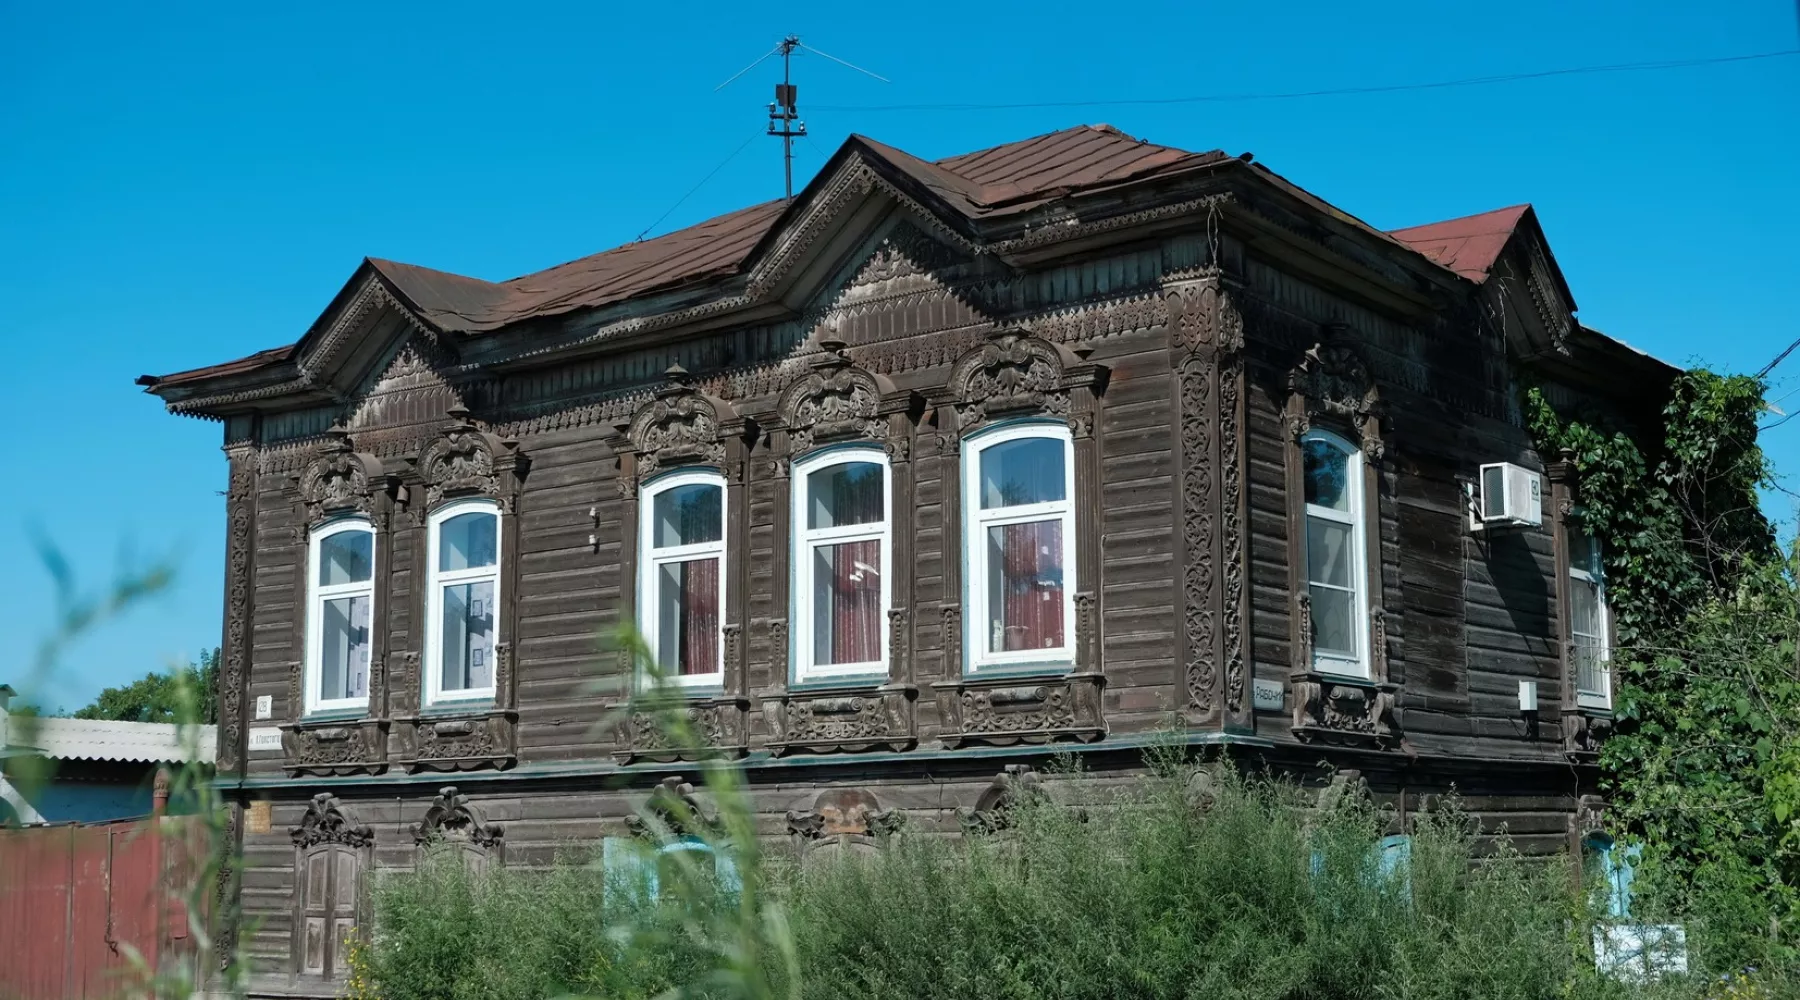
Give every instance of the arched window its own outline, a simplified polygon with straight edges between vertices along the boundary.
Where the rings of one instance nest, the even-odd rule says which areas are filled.
[[[962,476],[964,487],[964,545],[969,612],[967,638],[969,671],[1013,666],[1074,664],[1073,603],[1075,584],[1074,464],[1072,440],[1066,425],[1033,422],[1003,425],[965,440]]]
[[[1565,521],[1565,537],[1568,546],[1569,604],[1569,640],[1575,675],[1578,702],[1582,707],[1611,708],[1610,657],[1610,616],[1605,589],[1600,542],[1586,531],[1577,512]]]
[[[1304,559],[1312,628],[1313,669],[1323,672],[1359,676],[1370,675],[1366,549],[1366,517],[1361,486],[1363,453],[1340,435],[1317,429],[1306,432],[1299,441],[1303,468],[1305,525]]]
[[[691,469],[659,477],[643,487],[639,533],[638,624],[657,670],[668,683],[689,687],[711,687],[723,684],[723,614],[725,595],[725,482],[718,473]]]
[[[433,512],[429,519],[428,580],[426,598],[426,703],[493,698],[495,691],[495,648],[500,640],[498,606],[501,599],[500,507],[489,500],[466,500],[450,503]]]
[[[885,673],[887,666],[887,630],[884,625],[890,602],[891,522],[888,459],[883,449],[859,447],[829,450],[795,463],[792,489],[794,596],[796,680],[803,680]]]
[[[306,671],[305,712],[361,709],[367,704],[374,615],[375,532],[370,522],[362,518],[345,518],[325,523],[312,531],[308,545]]]

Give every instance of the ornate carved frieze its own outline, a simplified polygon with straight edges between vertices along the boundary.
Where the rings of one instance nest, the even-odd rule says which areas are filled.
[[[388,723],[385,719],[340,719],[323,722],[290,722],[283,725],[284,769],[292,775],[320,775],[381,774],[388,766]]]
[[[999,330],[985,343],[959,360],[951,372],[949,387],[961,432],[968,433],[996,414],[1027,411],[1067,417],[1071,411],[1069,388],[1064,379],[1064,369],[1080,362],[1065,358],[1057,346],[1015,330]]]
[[[372,517],[377,513],[376,498],[387,486],[382,460],[373,455],[358,453],[353,446],[349,433],[341,427],[333,427],[317,449],[316,456],[301,472],[297,481],[297,490],[304,523],[311,526],[337,513],[353,512]]]
[[[675,705],[658,704],[652,699],[640,705],[626,708],[618,727],[616,758],[621,764],[643,761],[671,762],[721,756],[738,756],[747,750],[748,699],[728,695],[724,696],[686,699]]]
[[[412,830],[415,845],[424,845],[436,841],[455,841],[469,844],[495,854],[502,849],[504,841],[504,829],[502,825],[487,822],[482,811],[454,786],[442,787],[421,821],[413,825]]]
[[[400,739],[400,764],[410,772],[503,769],[513,766],[518,758],[515,648],[512,642],[499,642],[494,648],[495,692],[492,703],[475,706],[443,706],[418,710],[408,703],[405,713],[396,713],[395,723]],[[418,691],[417,655],[407,656],[406,678],[396,680],[396,690]]]
[[[481,496],[496,499],[508,513],[515,509],[519,480],[525,472],[526,461],[517,449],[517,442],[481,430],[464,406],[450,408],[451,423],[425,449],[419,458],[418,473],[425,485],[427,510],[449,499],[467,496]]]
[[[769,749],[777,755],[796,752],[823,753],[882,749],[902,751],[917,745],[914,710],[915,689],[903,686],[884,686],[878,689],[824,693],[779,693],[763,698],[763,710],[770,727]]]
[[[1037,800],[1047,795],[1039,776],[1030,765],[1012,764],[1006,765],[979,797],[974,807],[958,807],[957,817],[966,835],[995,834],[1009,829],[1014,825],[1015,810],[1023,804]]]
[[[690,372],[676,364],[665,372],[666,380],[649,401],[641,406],[629,423],[623,426],[614,447],[622,453],[634,454],[636,477],[646,478],[663,469],[693,464],[709,465],[723,469],[726,464],[726,443],[734,429],[742,429],[742,422],[726,401],[699,391]]]
[[[978,743],[997,745],[1038,744],[1059,740],[1093,741],[1105,735],[1101,693],[1106,678],[1098,672],[1080,672],[1052,678],[967,678],[933,683],[943,728],[940,737],[949,748]]]
[[[808,812],[787,811],[786,816],[787,829],[790,837],[799,849],[803,860],[810,862],[827,857],[874,851],[881,839],[898,831],[903,824],[904,814],[892,809],[883,809],[874,793],[858,788],[829,788],[819,792]]]
[[[1181,407],[1181,429],[1184,460],[1182,475],[1183,510],[1182,521],[1186,557],[1182,566],[1186,649],[1184,674],[1190,710],[1203,714],[1213,710],[1217,673],[1217,629],[1215,552],[1218,513],[1215,506],[1215,464],[1212,458],[1213,448],[1211,398],[1217,369],[1213,361],[1192,355],[1183,362],[1178,378]]]
[[[374,838],[371,826],[357,822],[333,794],[321,792],[313,796],[299,825],[289,829],[296,848],[304,849],[323,844],[337,844],[357,849],[372,846]]]
[[[1570,760],[1579,763],[1592,763],[1596,761],[1602,744],[1613,732],[1614,722],[1609,713],[1578,710],[1564,712],[1562,717],[1564,749]]]
[[[1388,746],[1398,742],[1400,735],[1395,715],[1395,686],[1307,671],[1290,679],[1294,702],[1292,728],[1297,737],[1308,742],[1336,745]]]

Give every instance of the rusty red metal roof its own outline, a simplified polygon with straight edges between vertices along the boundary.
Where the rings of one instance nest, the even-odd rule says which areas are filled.
[[[656,238],[634,242],[510,280],[495,282],[372,257],[366,261],[395,296],[424,322],[445,333],[483,333],[522,322],[613,304],[641,295],[717,280],[737,273],[790,207],[786,201],[771,201],[731,212]],[[968,218],[1022,211],[1070,194],[1214,164],[1231,158],[1220,149],[1197,153],[1142,141],[1108,125],[1083,125],[930,162],[862,136],[852,136],[845,146],[860,145]],[[299,344],[264,351],[223,364],[138,381],[152,388],[256,372],[291,360]],[[1408,234],[1455,224],[1464,220],[1384,234],[1346,215],[1358,227],[1416,248],[1449,267],[1459,266],[1434,257],[1430,241],[1415,245]]]
[[[1484,280],[1531,206],[1522,204],[1449,220],[1390,231],[1389,235],[1428,257],[1435,262],[1477,282]]]

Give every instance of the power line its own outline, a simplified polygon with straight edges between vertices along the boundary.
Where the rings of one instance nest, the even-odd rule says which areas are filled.
[[[1332,96],[1373,94],[1464,87],[1566,76],[1679,69],[1774,59],[1800,55],[1798,48],[1777,51],[1730,56],[1586,66],[1418,83],[1279,92],[1222,94],[1159,98],[1138,98],[1000,103],[927,103],[880,105],[814,105],[815,109],[825,111],[885,112],[918,111],[974,111],[1129,106],[1148,106],[1281,100]]]
[[[1792,342],[1770,362],[1766,365],[1754,377],[1759,380],[1767,375],[1793,352],[1800,344],[1800,338]]]
[[[647,234],[663,221],[748,147],[750,143],[766,134],[759,128],[725,158],[654,221],[636,236],[634,242],[642,241]]]

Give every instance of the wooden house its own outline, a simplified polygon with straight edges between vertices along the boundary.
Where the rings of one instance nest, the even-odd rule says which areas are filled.
[[[1535,449],[1519,410],[1527,384],[1653,432],[1674,369],[1586,327],[1528,205],[1391,233],[1377,230],[1244,156],[1187,152],[1086,125],[933,162],[852,136],[800,194],[508,281],[493,282],[369,258],[296,343],[203,369],[140,380],[175,413],[220,421],[230,472],[219,758],[245,853],[242,890],[260,994],[329,995],[344,966],[337,938],[364,916],[360,886],[373,865],[408,865],[421,839],[447,831],[490,860],[531,864],[563,841],[627,835],[626,819],[659,788],[678,793],[692,756],[632,701],[640,672],[602,638],[632,620],[709,747],[741,758],[767,835],[840,846],[904,812],[912,829],[958,833],[1061,749],[1099,778],[1141,769],[1144,747],[1169,736],[1320,781],[1358,777],[1406,819],[1449,790],[1528,852],[1573,850],[1598,813],[1591,753],[1610,720],[1605,585],[1562,462]]]

